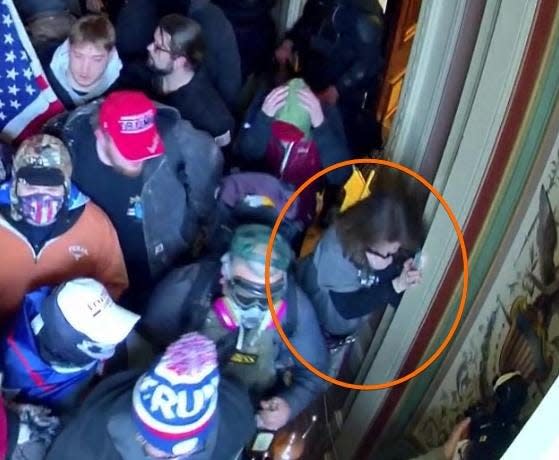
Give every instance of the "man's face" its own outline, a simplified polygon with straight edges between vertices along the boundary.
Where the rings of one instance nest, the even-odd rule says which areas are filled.
[[[50,225],[55,219],[62,206],[64,199],[65,190],[63,185],[54,186],[32,185],[20,179],[17,183],[16,193],[22,205],[22,213],[26,221],[31,225],[38,226]]]
[[[147,48],[149,54],[147,64],[151,70],[161,75],[167,75],[173,72],[174,68],[174,59],[170,47],[171,38],[169,34],[165,32],[160,28],[157,28],[154,34],[152,43]]]
[[[105,49],[90,42],[70,45],[69,66],[71,77],[78,86],[82,89],[87,89],[94,85],[102,76],[107,68],[110,56],[110,52]]]
[[[99,129],[98,128],[95,132],[97,140],[97,149],[98,155],[101,161],[114,169],[121,174],[130,177],[136,177],[141,174],[143,167],[144,161],[132,161],[128,160],[123,156],[111,137]]]

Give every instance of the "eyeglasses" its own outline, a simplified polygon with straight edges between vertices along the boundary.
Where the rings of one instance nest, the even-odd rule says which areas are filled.
[[[153,47],[155,51],[168,53],[168,54],[172,56],[174,55],[172,51],[169,49],[164,48],[158,45],[157,43],[153,42]]]

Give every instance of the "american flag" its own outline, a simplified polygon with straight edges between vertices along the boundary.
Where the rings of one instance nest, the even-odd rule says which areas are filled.
[[[22,23],[12,0],[0,0],[0,136],[2,140],[18,142],[28,136],[38,132],[44,123],[55,114],[63,111],[63,107],[52,90],[45,77],[43,70]]]

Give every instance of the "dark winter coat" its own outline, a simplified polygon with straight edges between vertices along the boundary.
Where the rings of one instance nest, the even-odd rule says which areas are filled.
[[[141,373],[136,370],[130,370],[110,376],[100,383],[85,400],[76,416],[68,421],[62,431],[54,441],[44,460],[115,460],[149,460],[136,438],[136,432],[132,417],[132,395],[134,386]],[[250,439],[255,431],[254,417],[246,390],[237,383],[222,377],[218,389],[218,404],[216,414],[217,422],[204,450],[189,457],[193,460],[232,459]]]

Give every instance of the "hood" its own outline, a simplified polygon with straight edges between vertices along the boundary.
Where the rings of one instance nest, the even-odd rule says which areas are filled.
[[[313,257],[313,262],[317,272],[317,282],[321,287],[338,292],[353,292],[361,287],[358,275],[358,270],[352,262],[348,258],[344,257],[341,245],[334,227],[332,226],[326,232],[316,247]]]
[[[50,68],[54,76],[58,82],[68,94],[75,105],[81,105],[100,96],[108,90],[118,78],[122,67],[122,63],[115,47],[111,53],[107,68],[97,83],[91,88],[89,92],[83,95],[76,92],[71,86],[67,78],[67,74],[69,63],[69,56],[70,48],[69,41],[67,38],[56,50],[50,64]]]

